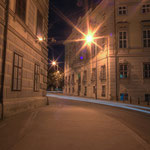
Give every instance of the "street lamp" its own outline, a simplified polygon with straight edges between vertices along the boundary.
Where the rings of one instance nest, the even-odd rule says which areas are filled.
[[[40,35],[38,38],[38,41],[42,42],[43,40],[43,39]]]
[[[52,65],[55,66],[56,66],[56,61],[52,61]]]
[[[91,44],[93,41],[93,36],[90,32],[85,38],[87,44]]]

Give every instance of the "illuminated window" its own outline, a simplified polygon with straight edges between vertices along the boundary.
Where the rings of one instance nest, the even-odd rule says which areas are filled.
[[[37,36],[42,36],[43,32],[43,17],[39,10],[37,12],[37,28],[36,32]]]
[[[127,7],[125,6],[122,6],[118,7],[118,14],[121,15],[126,15],[127,13]]]
[[[34,77],[34,91],[37,92],[39,91],[40,87],[40,66],[36,64],[35,63]]]
[[[150,11],[150,4],[146,4],[142,6],[142,13],[149,13]]]
[[[143,67],[144,78],[150,78],[150,63],[145,63]]]
[[[21,86],[22,82],[22,69],[23,57],[15,53],[14,56],[13,71],[13,77],[12,90],[15,91],[21,91],[21,88],[22,84]]]
[[[150,29],[146,30],[144,30],[143,33],[143,47],[146,48],[150,48]]]
[[[102,87],[102,91],[101,96],[104,97],[106,96],[106,86],[104,84]]]
[[[106,66],[104,64],[102,67],[101,65],[100,76],[100,80],[106,80]]]
[[[127,48],[127,32],[125,31],[121,31],[123,32],[119,32],[119,48]]]
[[[128,76],[129,73],[128,64],[120,64],[119,67],[120,75],[120,79],[128,78],[129,74]]]
[[[16,13],[19,18],[23,21],[25,22],[26,12],[26,0],[16,0]]]
[[[121,101],[128,100],[128,93],[121,93],[120,95],[120,99]]]

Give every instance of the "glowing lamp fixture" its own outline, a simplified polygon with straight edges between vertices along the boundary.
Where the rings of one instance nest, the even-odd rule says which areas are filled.
[[[86,41],[89,45],[93,40],[93,38],[92,34],[88,34],[86,37]]]
[[[56,61],[53,61],[52,64],[54,67],[56,65]]]
[[[43,40],[43,38],[42,37],[38,37],[38,39],[41,43]]]

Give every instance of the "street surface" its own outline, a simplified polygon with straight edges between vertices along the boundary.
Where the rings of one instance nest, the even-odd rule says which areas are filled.
[[[7,119],[0,123],[0,150],[150,150],[150,114],[145,113],[126,109],[98,104],[77,101],[65,99],[49,97],[49,105],[32,111],[25,112]]]

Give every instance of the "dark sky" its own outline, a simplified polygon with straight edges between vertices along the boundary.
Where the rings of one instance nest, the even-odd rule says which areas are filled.
[[[63,44],[60,44],[60,40],[61,41],[63,41],[68,37],[72,30],[72,27],[65,21],[54,11],[56,7],[59,10],[68,18],[75,24],[80,15],[81,17],[85,13],[85,9],[84,0],[50,0],[49,18],[49,35],[48,33],[49,38],[50,38],[54,37],[56,40],[57,41],[55,45],[51,45],[50,43],[49,53],[49,57],[52,61],[53,57],[54,59],[59,58],[58,61],[60,62],[64,62],[64,48]],[[87,0],[89,4],[89,7],[94,3],[102,0]],[[63,66],[63,64],[62,64],[59,66]],[[58,42],[59,44],[57,44]]]

